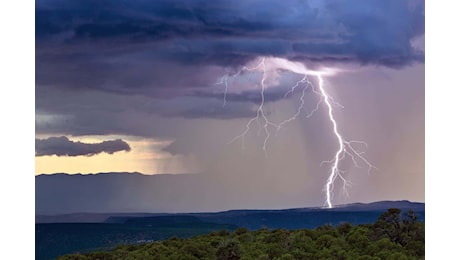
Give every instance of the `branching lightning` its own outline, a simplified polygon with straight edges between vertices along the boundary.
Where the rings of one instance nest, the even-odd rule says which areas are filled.
[[[252,123],[257,122],[259,129],[259,133],[263,129],[265,133],[265,137],[262,149],[266,156],[266,151],[267,143],[269,139],[271,134],[268,126],[278,127],[277,125],[269,121],[264,111],[265,97],[265,90],[266,86],[265,83],[267,75],[267,71],[265,65],[265,58],[263,58],[256,66],[252,68],[244,67],[239,71],[231,77],[236,77],[244,71],[251,71],[256,69],[261,68],[263,73],[262,78],[260,82],[261,87],[261,91],[260,95],[261,97],[261,101],[256,111],[256,115],[247,122],[245,131],[241,135],[237,136],[229,142],[233,142],[241,138],[243,147],[244,150],[245,142],[245,136],[249,131]],[[224,76],[223,82],[225,83],[224,104],[226,104],[226,93],[228,89],[228,77]]]
[[[285,98],[290,95],[294,95],[297,88],[302,88],[299,99],[300,103],[295,114],[281,122],[277,123],[270,121],[264,110],[265,100],[265,91],[267,87],[267,73],[266,58],[262,58],[260,62],[252,68],[244,67],[231,76],[226,75],[216,84],[222,84],[225,86],[223,106],[225,106],[227,102],[228,81],[229,77],[233,78],[238,76],[245,71],[252,71],[261,70],[262,76],[260,82],[260,102],[257,108],[255,116],[248,121],[245,129],[242,133],[231,140],[230,143],[235,141],[241,138],[243,150],[245,146],[245,138],[254,122],[258,123],[259,133],[264,130],[265,136],[262,148],[267,157],[267,145],[273,130],[276,136],[281,128],[290,122],[297,119],[304,109],[305,101],[304,99],[308,89],[310,88],[313,94],[317,94],[319,98],[314,109],[307,113],[306,117],[310,118],[320,109],[322,104],[327,108],[327,112],[328,118],[332,125],[332,130],[338,145],[337,151],[331,160],[321,162],[321,165],[327,163],[331,165],[327,181],[324,187],[326,195],[325,206],[332,208],[332,199],[334,195],[334,184],[338,177],[344,185],[342,187],[345,194],[348,195],[347,188],[352,184],[344,176],[345,171],[340,169],[341,162],[348,158],[351,160],[355,167],[362,168],[361,164],[365,164],[369,174],[372,169],[377,169],[363,156],[364,152],[360,151],[358,145],[367,149],[367,143],[355,140],[348,141],[343,138],[339,130],[338,124],[334,117],[333,106],[344,108],[329,95],[324,86],[322,71],[312,71],[308,70],[302,65],[285,60],[282,61],[282,68],[296,74],[304,75],[302,79],[296,82],[285,94]],[[316,76],[318,80],[318,85],[317,87],[309,80],[308,75]]]
[[[348,141],[344,140],[341,134],[339,133],[337,123],[333,115],[333,109],[331,103],[331,99],[328,93],[324,90],[323,80],[320,74],[318,74],[319,86],[320,92],[325,104],[328,109],[328,115],[333,127],[333,131],[339,145],[339,147],[332,162],[331,170],[325,186],[326,192],[326,201],[328,209],[333,207],[331,201],[333,193],[334,183],[335,179],[338,177],[342,180],[343,184],[343,188],[344,192],[348,195],[346,187],[351,185],[351,183],[345,179],[342,174],[345,172],[339,169],[339,163],[344,159],[347,154],[351,159],[356,167],[360,168],[360,167],[357,161],[357,158],[364,162],[368,168],[368,173],[373,168],[375,168],[367,159],[362,156],[362,152],[358,152],[353,146],[352,144],[357,143],[363,144],[367,147],[367,143],[360,141]]]

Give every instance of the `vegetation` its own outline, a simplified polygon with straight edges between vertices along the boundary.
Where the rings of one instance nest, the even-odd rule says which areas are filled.
[[[255,231],[250,231],[245,228],[239,228],[233,232],[225,230],[218,231],[188,239],[182,239],[174,237],[167,240],[139,245],[121,245],[109,252],[95,252],[84,254],[74,254],[62,256],[59,260],[70,259],[188,259],[221,259],[226,260],[249,259],[339,259],[353,259],[364,260],[393,259],[397,260],[412,259],[424,259],[425,236],[424,231],[424,223],[419,221],[413,211],[403,213],[398,209],[393,208],[382,214],[374,224],[369,224],[354,226],[348,223],[344,223],[334,227],[330,225],[323,225],[313,230],[303,229],[290,231],[282,229],[270,230],[265,228]]]

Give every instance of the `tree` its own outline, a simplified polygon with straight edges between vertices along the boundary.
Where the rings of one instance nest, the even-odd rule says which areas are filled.
[[[337,228],[338,233],[342,236],[345,236],[352,230],[353,226],[353,225],[348,222],[347,222],[340,224]]]
[[[223,260],[238,260],[241,258],[240,253],[240,245],[236,242],[232,240],[228,241],[224,241],[221,245],[217,250],[216,255],[217,258]]]
[[[378,240],[385,237],[389,238],[391,242],[399,244],[405,247],[410,244],[411,250],[414,250],[419,255],[420,251],[419,246],[422,242],[424,245],[424,225],[418,221],[417,215],[414,211],[410,210],[402,214],[400,209],[390,208],[388,211],[382,214],[373,226],[374,232],[374,240]]]
[[[378,239],[386,236],[393,242],[402,244],[402,224],[401,210],[396,208],[390,208],[378,218],[377,222],[374,225],[374,229]]]

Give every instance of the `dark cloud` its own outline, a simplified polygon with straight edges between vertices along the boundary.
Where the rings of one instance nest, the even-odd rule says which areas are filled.
[[[55,84],[63,87],[96,88],[112,91],[158,95],[159,89],[186,88],[209,86],[217,75],[206,73],[212,67],[238,67],[259,56],[271,56],[306,62],[350,62],[362,64],[377,64],[393,67],[398,67],[424,61],[424,54],[411,46],[411,39],[424,34],[424,1],[379,0],[279,1],[158,1],[59,1],[39,0],[36,5],[36,79],[38,84]]]
[[[112,154],[119,151],[130,151],[131,149],[128,143],[120,139],[105,141],[98,143],[89,143],[75,142],[70,140],[64,136],[59,137],[51,137],[47,139],[35,139],[35,155],[38,156],[54,155],[61,156],[79,156],[83,155],[88,156],[92,156],[103,152],[107,153]]]
[[[35,20],[36,42],[36,112],[47,120],[36,120],[36,133],[58,135],[123,134],[141,136],[172,136],[171,131],[164,130],[162,118],[202,118],[225,119],[251,117],[260,100],[260,89],[253,87],[259,83],[256,73],[251,82],[236,81],[229,89],[226,98],[229,103],[223,108],[223,85],[216,85],[216,81],[224,75],[235,73],[241,66],[262,56],[278,57],[307,64],[311,67],[332,63],[345,66],[349,63],[379,65],[396,68],[424,61],[424,52],[412,46],[413,39],[424,36],[424,1],[410,0],[351,0],[303,1],[299,0],[237,1],[172,0],[146,1],[37,0]],[[272,102],[285,98],[282,86],[292,86],[292,82],[284,81],[265,90],[265,102]],[[252,88],[245,89],[246,84],[253,84]],[[232,90],[238,83],[240,89]]]
[[[225,100],[228,102],[239,102],[236,104],[242,108],[240,109],[246,109],[249,107],[244,104],[248,102],[258,106],[259,106],[261,101],[261,93],[260,88],[256,90],[251,90],[239,92],[227,92],[225,95]],[[281,88],[278,86],[264,90],[264,102],[273,102],[278,101],[284,99],[292,98],[293,96],[297,95],[303,91],[303,87],[299,87],[291,91],[288,91],[291,89]],[[194,96],[205,98],[213,98],[217,100],[222,104],[224,97],[224,93],[216,93],[208,91],[197,91],[193,92]],[[247,111],[247,113],[236,113],[235,114],[236,110],[226,112],[234,118],[252,116],[255,114],[253,112]],[[313,91],[309,87],[304,93],[310,93]],[[294,83],[287,86],[293,86],[296,84]],[[230,108],[222,107],[227,110]]]
[[[247,118],[253,116],[256,111],[256,106],[250,103],[242,102],[236,102],[231,105],[223,106],[223,94],[215,95],[216,98],[212,99],[192,96],[190,97],[183,97],[171,99],[166,102],[158,102],[156,106],[155,104],[147,108],[164,117],[177,117],[191,119],[205,118],[222,119]]]
[[[245,118],[253,116],[257,107],[252,103],[245,100],[240,101],[232,99],[224,106],[223,93],[200,97],[196,94],[192,96],[183,96],[161,99],[138,95],[123,95],[96,90],[74,91],[67,91],[54,87],[42,87],[40,91],[36,91],[36,115],[35,130],[37,134],[54,135],[71,135],[75,136],[88,135],[128,135],[148,137],[156,136],[156,137],[169,139],[174,137],[175,130],[183,127],[182,119],[203,119],[207,118],[218,119],[226,119]]]

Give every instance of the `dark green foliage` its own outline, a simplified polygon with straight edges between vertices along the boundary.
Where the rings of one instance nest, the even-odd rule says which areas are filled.
[[[269,260],[314,259],[336,259],[341,260],[358,259],[362,260],[395,259],[401,260],[424,259],[425,236],[423,222],[418,221],[416,214],[412,211],[403,213],[398,209],[390,209],[380,216],[376,223],[354,226],[349,223],[343,223],[337,226],[325,225],[313,230],[302,229],[298,230],[289,230],[279,229],[271,230],[266,228],[255,231],[250,231],[245,228],[239,228],[232,232],[225,230],[214,232],[189,239],[178,238],[174,237],[168,240],[139,245],[122,245],[109,252],[95,252],[84,254],[65,255],[58,259],[108,259],[219,259],[234,260],[260,259]]]
[[[232,239],[233,240],[227,240],[223,241],[221,245],[218,248],[216,253],[216,257],[219,259],[226,260],[238,260],[241,258],[240,253],[240,244]]]

